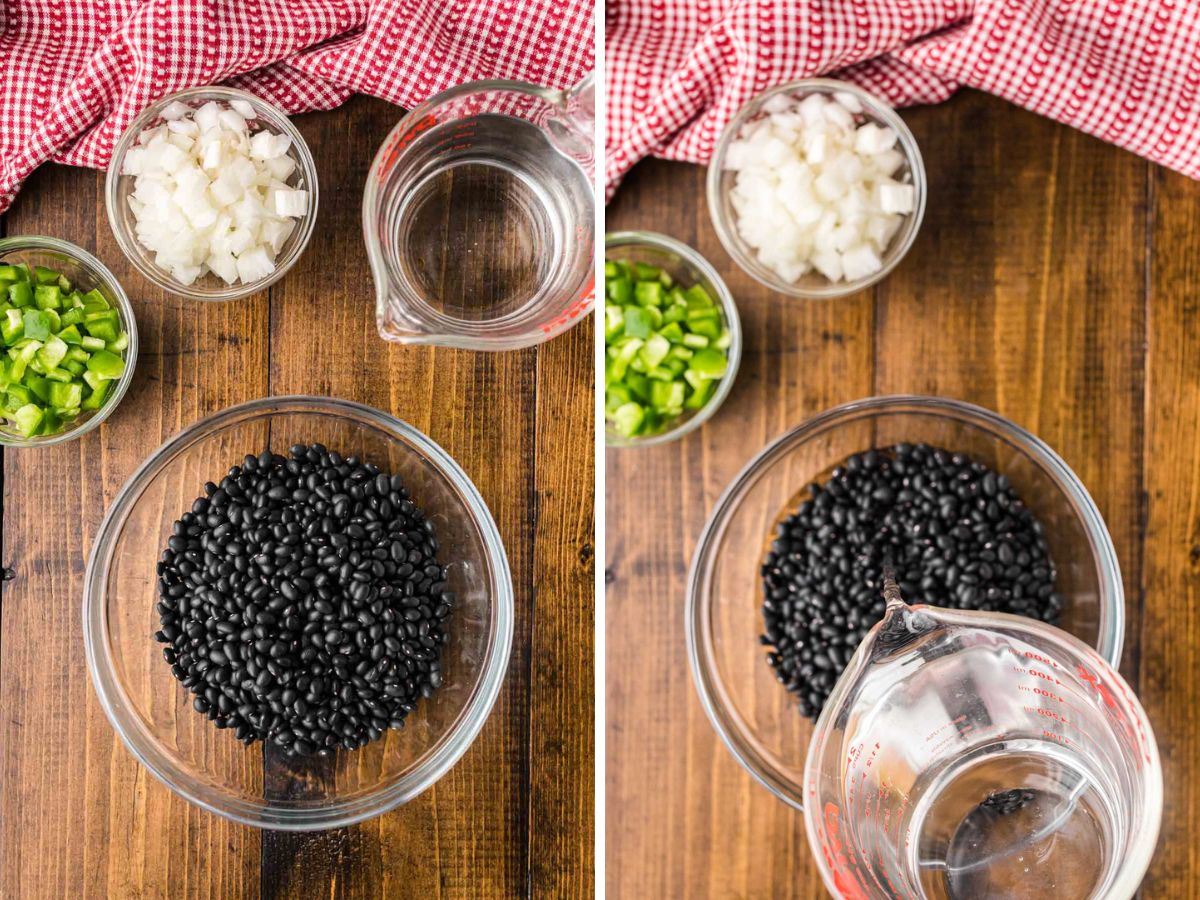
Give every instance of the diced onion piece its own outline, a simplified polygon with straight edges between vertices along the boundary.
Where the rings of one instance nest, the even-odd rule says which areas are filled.
[[[878,272],[882,267],[882,262],[880,258],[870,246],[863,244],[848,250],[842,256],[842,263],[845,277],[849,280],[857,280]]]
[[[190,107],[180,101],[176,100],[168,104],[162,111],[161,116],[164,120],[170,122],[181,119],[190,112]]]
[[[308,204],[308,192],[301,190],[279,190],[274,193],[274,211],[277,215],[294,218],[301,217],[307,212]]]
[[[907,214],[913,211],[915,199],[915,192],[912,185],[890,182],[879,185],[879,203],[881,210],[885,213],[892,213]]]
[[[236,264],[239,276],[244,284],[260,280],[273,272],[275,268],[274,263],[264,248],[258,247],[250,251],[239,255]]]
[[[257,117],[253,106],[250,102],[240,99],[235,99],[230,101],[230,107],[246,120],[253,120]]]

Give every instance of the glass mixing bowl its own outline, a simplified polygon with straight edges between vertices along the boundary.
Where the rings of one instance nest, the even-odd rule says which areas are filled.
[[[760,568],[780,517],[795,511],[798,495],[810,482],[827,480],[832,469],[856,452],[903,442],[931,444],[968,455],[1007,476],[1020,497],[1043,524],[1057,569],[1057,587],[1065,601],[1060,626],[1096,649],[1115,668],[1120,659],[1124,625],[1123,585],[1113,544],[1099,512],[1085,488],[1063,460],[1041,440],[993,412],[966,403],[933,397],[891,396],[853,402],[824,412],[781,436],[751,460],[720,497],[699,541],[690,569],[685,626],[693,678],[708,717],[733,755],[761,783],[792,807],[803,808],[803,775],[813,724],[799,713],[792,695],[777,682],[758,637],[762,632]]]
[[[785,295],[806,299],[834,299],[857,293],[881,281],[901,262],[914,242],[923,220],[928,188],[923,160],[914,136],[895,110],[880,98],[848,82],[817,78],[786,83],[755,96],[742,107],[721,133],[708,166],[706,181],[707,203],[714,228],[723,246],[738,265],[762,284]],[[832,282],[815,270],[789,283],[758,260],[756,251],[743,240],[737,228],[737,215],[730,196],[737,174],[725,168],[729,147],[748,125],[766,115],[764,108],[771,99],[784,95],[798,102],[813,94],[846,95],[857,100],[863,111],[856,116],[860,123],[869,122],[894,130],[898,136],[897,149],[904,155],[904,163],[893,178],[913,184],[916,195],[914,211],[907,215],[882,257],[882,269],[857,280]]]
[[[378,815],[417,796],[446,772],[475,740],[497,697],[509,658],[513,631],[513,596],[509,568],[496,526],[484,502],[462,469],[434,442],[404,422],[366,406],[328,398],[282,397],[261,399],[228,409],[186,428],[153,453],[125,485],[101,525],[87,568],[83,612],[87,660],[93,684],[110,722],[133,755],[172,790],[203,808],[249,825],[290,831],[340,827]],[[328,758],[288,757],[259,743],[246,747],[192,709],[192,698],[174,678],[153,635],[158,627],[156,564],[176,518],[189,508],[207,480],[217,480],[244,456],[268,446],[283,454],[294,443],[320,442],[344,455],[355,454],[401,477],[435,528],[450,587],[458,595],[442,657],[443,684],[409,716],[404,727],[354,752],[341,751]]]
[[[643,231],[628,231],[606,234],[605,251],[607,259],[654,265],[667,272],[677,283],[687,286],[700,284],[721,307],[732,340],[728,349],[726,374],[720,379],[712,396],[700,410],[685,412],[663,431],[650,435],[627,438],[606,426],[606,445],[616,447],[643,447],[669,442],[680,438],[698,428],[714,414],[729,394],[736,379],[742,351],[743,339],[739,315],[732,293],[715,269],[700,253],[680,241],[660,233]]]
[[[106,175],[105,200],[108,219],[117,242],[129,260],[147,279],[168,292],[187,298],[211,301],[229,301],[260,291],[282,278],[302,255],[312,235],[317,215],[319,196],[316,164],[304,138],[285,113],[255,95],[234,88],[211,86],[192,88],[162,97],[144,110],[121,135],[113,149]],[[135,177],[123,173],[125,157],[143,131],[161,124],[163,111],[175,101],[195,109],[214,101],[227,110],[234,101],[243,101],[253,108],[256,117],[248,121],[252,133],[266,129],[276,134],[285,134],[292,140],[287,154],[297,166],[286,182],[293,188],[309,191],[309,208],[283,244],[274,261],[275,268],[271,273],[253,282],[228,284],[214,273],[205,274],[189,285],[181,284],[155,262],[154,254],[141,245],[136,235],[135,220],[127,198],[134,191]]]
[[[0,239],[0,263],[10,264],[23,263],[48,266],[62,272],[77,286],[85,290],[98,289],[113,308],[118,309],[121,325],[128,335],[128,346],[124,352],[125,368],[102,407],[94,412],[84,410],[64,431],[51,435],[42,435],[26,438],[7,427],[0,427],[0,445],[15,447],[44,447],[72,440],[95,429],[113,413],[124,397],[134,377],[138,353],[138,334],[133,308],[124,290],[112,272],[93,255],[75,244],[52,237],[27,235]]]

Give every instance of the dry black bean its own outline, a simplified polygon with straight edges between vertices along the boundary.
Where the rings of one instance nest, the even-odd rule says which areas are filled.
[[[298,755],[357,748],[404,724],[405,716],[442,683],[439,658],[453,601],[433,552],[432,527],[398,479],[353,456],[344,459],[319,445],[297,445],[284,457],[267,450],[246,457],[217,484],[212,482],[175,524],[157,566],[160,628],[154,635],[174,676],[193,694],[193,707],[243,742],[269,741]],[[396,631],[402,610],[412,632]],[[440,575],[418,578],[415,563]],[[420,647],[401,638],[420,636]]]
[[[1064,601],[1054,588],[1055,572],[1041,525],[1014,492],[1008,479],[967,456],[924,445],[901,445],[851,456],[821,484],[813,484],[796,512],[780,524],[762,567],[764,632],[760,638],[778,680],[797,697],[801,714],[815,719],[841,671],[871,624],[883,614],[881,575],[884,556],[892,559],[900,586],[907,599],[942,607],[1012,612],[1056,624]],[[435,597],[443,584],[428,586]]]

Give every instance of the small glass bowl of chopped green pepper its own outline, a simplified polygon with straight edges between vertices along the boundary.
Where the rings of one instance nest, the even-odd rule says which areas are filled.
[[[112,273],[90,253],[68,242],[46,236],[20,236],[0,240],[0,385],[0,445],[19,447],[47,446],[71,440],[99,426],[116,408],[132,380],[137,354],[137,330],[130,301]]]
[[[740,321],[732,295],[714,268],[694,249],[666,235],[642,231],[612,233],[606,236],[605,291],[605,397],[606,443],[610,446],[646,446],[674,440],[699,427],[715,412],[732,388],[740,360],[742,344]]]

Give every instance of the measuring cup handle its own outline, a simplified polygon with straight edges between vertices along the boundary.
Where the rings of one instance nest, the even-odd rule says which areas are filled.
[[[594,134],[595,112],[595,72],[591,71],[576,84],[563,92],[564,105],[567,116],[583,134]]]

